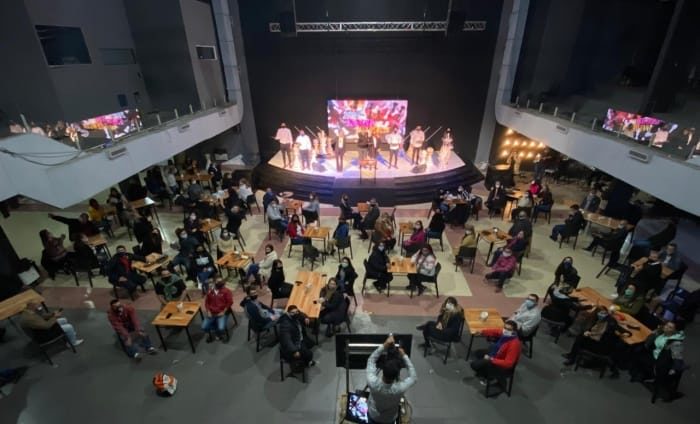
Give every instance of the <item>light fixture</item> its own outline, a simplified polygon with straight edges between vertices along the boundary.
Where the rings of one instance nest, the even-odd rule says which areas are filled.
[[[520,151],[522,152],[519,153],[519,157],[523,157],[525,156],[525,152]]]
[[[510,143],[510,139],[505,139],[504,145],[507,146],[509,146],[511,142]]]
[[[501,157],[507,157],[509,155],[509,151],[507,150],[503,150],[501,153]]]
[[[535,147],[536,144],[535,141],[530,141],[529,147],[531,147],[531,148]]]
[[[518,140],[517,140],[513,142],[513,146],[519,146],[520,144]]]
[[[539,149],[540,147],[540,149],[545,147],[545,146],[541,141],[538,146]]]
[[[513,134],[513,130],[509,128],[506,132],[506,135],[509,135]]]
[[[527,155],[527,158],[531,158],[533,157],[533,153],[531,152],[530,151]]]

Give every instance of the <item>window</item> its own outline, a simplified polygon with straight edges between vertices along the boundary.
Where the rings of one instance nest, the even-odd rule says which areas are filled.
[[[133,49],[129,48],[100,48],[100,51],[104,65],[128,65],[136,63],[135,56]]]
[[[40,42],[49,66],[55,66],[81,64],[91,64],[91,59],[81,29],[77,27],[67,27],[36,25],[35,27]]]
[[[217,59],[216,54],[216,50],[214,46],[203,46],[197,45],[196,47],[197,55],[200,60],[215,60]]]

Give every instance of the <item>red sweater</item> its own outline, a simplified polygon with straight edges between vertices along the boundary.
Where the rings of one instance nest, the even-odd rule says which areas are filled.
[[[224,287],[222,289],[218,290],[218,294],[214,288],[210,289],[206,296],[205,301],[205,309],[213,315],[217,315],[225,311],[232,306],[233,302],[233,298],[232,293],[228,288]]]
[[[130,331],[141,331],[141,327],[133,306],[124,304],[122,306],[123,309],[121,313],[114,311],[111,307],[108,311],[108,320],[116,332],[123,338],[128,338]]]
[[[491,358],[491,363],[496,366],[503,369],[512,369],[518,361],[520,356],[522,345],[518,337],[514,337],[514,338],[502,344],[495,356]],[[502,329],[486,329],[481,331],[481,334],[486,337],[493,338],[500,338],[502,335]]]
[[[290,223],[287,228],[288,235],[292,238],[299,237],[303,236],[304,232],[303,226],[299,225],[299,227],[300,231],[297,231],[297,225],[292,223]]]

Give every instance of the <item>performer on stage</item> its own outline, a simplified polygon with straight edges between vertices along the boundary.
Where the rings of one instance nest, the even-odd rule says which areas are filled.
[[[418,164],[420,158],[420,154],[423,144],[425,140],[425,135],[420,124],[410,133],[410,144],[412,148],[412,164],[414,165]]]
[[[298,145],[301,163],[302,170],[311,170],[310,161],[310,156],[312,147],[310,138],[305,134],[304,130],[299,130],[299,133],[296,139],[296,144]]]
[[[369,155],[370,146],[372,145],[372,138],[369,129],[365,129],[367,130],[360,131],[358,135],[358,144],[359,156],[360,160],[366,159]]]
[[[398,169],[398,156],[399,150],[402,146],[403,140],[398,128],[394,128],[393,132],[386,136],[387,142],[389,146],[389,168],[393,167]]]
[[[319,155],[321,158],[325,158],[327,154],[327,150],[328,138],[324,130],[321,129],[317,134],[318,144],[317,158]]]
[[[453,149],[453,139],[450,127],[445,132],[442,137],[442,143],[439,155],[440,168],[444,169],[446,168]]]
[[[292,133],[290,129],[286,127],[286,123],[282,122],[274,138],[280,143],[280,150],[282,153],[284,168],[287,168],[288,163],[290,167],[293,166],[293,162],[291,154],[293,139]]]
[[[335,151],[334,153],[336,161],[336,168],[337,172],[343,172],[344,165],[343,162],[345,150],[344,142],[345,142],[344,138],[344,134],[342,130],[337,131],[337,140],[335,146]]]

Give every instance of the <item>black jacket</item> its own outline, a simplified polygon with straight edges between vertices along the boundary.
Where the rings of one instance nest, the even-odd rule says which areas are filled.
[[[146,218],[140,217],[133,223],[133,229],[134,235],[136,239],[141,244],[145,238],[149,237],[153,229],[152,224]]]
[[[282,315],[278,320],[278,327],[280,347],[281,354],[285,359],[290,360],[296,352],[300,350],[306,336],[303,325],[303,321],[306,316],[300,312],[298,318],[293,318],[287,314]]]
[[[337,289],[324,304],[320,314],[320,319],[324,322],[336,324],[340,324],[344,321],[345,313],[345,296]],[[323,297],[325,293],[325,287],[321,292],[321,296]]]
[[[226,226],[227,230],[233,235],[236,235],[242,223],[242,218],[241,213],[234,213],[229,209],[225,211],[228,219]]]
[[[349,266],[345,269],[345,278],[343,283],[345,286],[345,293],[352,295],[354,292],[354,283],[358,276],[358,275],[353,267]],[[340,285],[340,272],[343,267],[339,265],[338,270],[335,277]]]
[[[91,236],[99,234],[99,231],[93,222],[87,220],[85,223],[81,222],[78,218],[69,218],[56,215],[52,215],[51,218],[56,221],[66,224],[68,227],[68,231],[69,239],[72,241],[76,240],[80,234],[84,234],[87,236]]]
[[[277,297],[285,297],[289,295],[287,291],[288,286],[285,280],[284,270],[280,270],[273,268],[271,271],[270,276],[267,282],[269,288],[273,294]]]
[[[367,260],[367,271],[375,273],[387,273],[387,268],[388,256],[383,252],[379,251],[379,249],[374,249],[370,255]]]
[[[432,232],[436,232],[436,233],[444,231],[445,227],[445,223],[443,215],[438,213],[435,213],[432,217],[428,227],[428,230]]]
[[[646,262],[643,267],[632,279],[637,287],[638,291],[644,295],[650,290],[652,289],[659,293],[663,287],[663,281],[661,277],[662,268],[662,264],[660,261],[654,264]]]
[[[609,250],[620,250],[627,236],[628,232],[626,228],[617,228],[610,233],[600,237],[600,245]]]
[[[457,314],[452,314],[452,315],[447,322],[447,325],[441,330],[436,331],[441,331],[446,340],[457,340],[463,319]],[[437,317],[437,323],[442,322],[442,314]]]
[[[577,287],[580,280],[580,277],[577,272],[576,268],[572,267],[574,266],[566,267],[561,262],[555,271],[555,283],[558,283],[562,281],[570,285],[575,288]]]
[[[72,255],[70,255],[71,261],[75,267],[79,270],[85,270],[94,269],[99,267],[99,262],[97,257],[91,247],[81,242],[76,242],[74,245],[74,251]]]
[[[522,219],[518,218],[511,227],[508,232],[509,236],[515,237],[519,231],[523,231],[526,239],[531,239],[533,231],[531,221],[528,219]]]
[[[507,200],[505,190],[501,185],[497,190],[495,185],[490,189],[487,201],[487,205],[492,208],[499,208],[505,206]]]
[[[583,226],[584,221],[584,217],[580,211],[577,211],[568,216],[565,222],[566,228],[566,236],[573,236],[577,234]]]
[[[353,210],[351,206],[342,201],[341,201],[339,205],[339,207],[341,210],[341,215],[346,219],[351,219],[353,215]]]
[[[648,238],[649,243],[650,243],[652,248],[659,249],[664,246],[671,242],[675,238],[677,229],[675,223],[670,222],[662,231]]]
[[[362,224],[365,229],[372,229],[380,215],[379,207],[375,206],[371,206],[368,212],[364,218]]]

